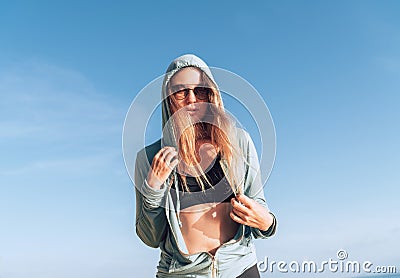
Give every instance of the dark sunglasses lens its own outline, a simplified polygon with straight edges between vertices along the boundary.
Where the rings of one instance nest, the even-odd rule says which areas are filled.
[[[176,92],[173,94],[175,98],[179,100],[183,100],[186,96],[187,95],[185,90],[181,90],[177,92]]]
[[[195,93],[197,98],[203,100],[208,99],[208,97],[211,91],[211,89],[206,87],[197,87],[195,88],[194,89],[194,93]]]

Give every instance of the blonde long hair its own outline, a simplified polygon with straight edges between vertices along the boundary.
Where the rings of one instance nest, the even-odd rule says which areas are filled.
[[[220,93],[217,87],[214,83],[202,70],[198,69],[201,75],[202,86],[209,87],[212,93],[209,95],[208,106],[208,111],[211,118],[205,122],[201,122],[193,123],[192,119],[185,113],[176,113],[179,115],[174,115],[173,122],[174,134],[177,134],[179,138],[175,138],[178,149],[180,160],[178,168],[184,164],[189,165],[195,172],[194,176],[203,191],[205,190],[205,183],[207,183],[212,187],[204,172],[196,155],[196,131],[205,134],[205,138],[210,139],[211,143],[217,151],[221,155],[221,159],[226,159],[228,167],[228,181],[234,193],[241,193],[241,185],[243,181],[243,177],[238,177],[237,172],[239,165],[239,161],[243,154],[240,151],[235,130],[235,122],[233,118],[225,112]],[[171,96],[172,92],[169,82],[167,87],[170,111],[177,111],[177,107]],[[183,182],[183,187],[186,191],[190,191],[186,181],[186,175],[180,175]]]

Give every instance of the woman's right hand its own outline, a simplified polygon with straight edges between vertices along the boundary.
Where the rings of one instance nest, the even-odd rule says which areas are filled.
[[[155,189],[160,189],[162,184],[163,184],[171,173],[173,169],[177,166],[178,162],[179,162],[177,157],[178,153],[176,151],[174,147],[167,146],[163,148],[154,156],[150,170],[147,177],[147,182],[149,186]]]

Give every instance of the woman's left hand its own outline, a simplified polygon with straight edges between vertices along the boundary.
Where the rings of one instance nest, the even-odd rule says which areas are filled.
[[[230,213],[231,218],[235,221],[241,224],[260,229],[260,230],[265,231],[272,225],[273,221],[273,217],[266,208],[254,200],[242,194],[236,196],[236,198],[231,198],[232,210]]]

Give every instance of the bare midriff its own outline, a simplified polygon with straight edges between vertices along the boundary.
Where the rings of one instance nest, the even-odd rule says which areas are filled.
[[[231,219],[230,214],[232,208],[230,200],[228,202],[224,202],[212,204],[208,203],[195,205],[184,209],[180,211],[180,219],[182,223],[181,231],[189,254],[193,254],[206,251],[214,255],[216,250],[223,244],[227,242],[233,238],[239,228],[239,224]],[[216,157],[218,148],[212,145],[209,140],[199,140],[197,143],[201,148],[199,160],[201,160],[200,165],[202,167],[203,171],[209,167],[211,163]]]
[[[206,251],[214,255],[218,247],[232,239],[238,230],[239,224],[233,221],[230,216],[231,206],[230,201],[217,204],[199,204],[182,210],[180,214],[182,225],[181,231],[187,247],[189,255],[190,254]]]

